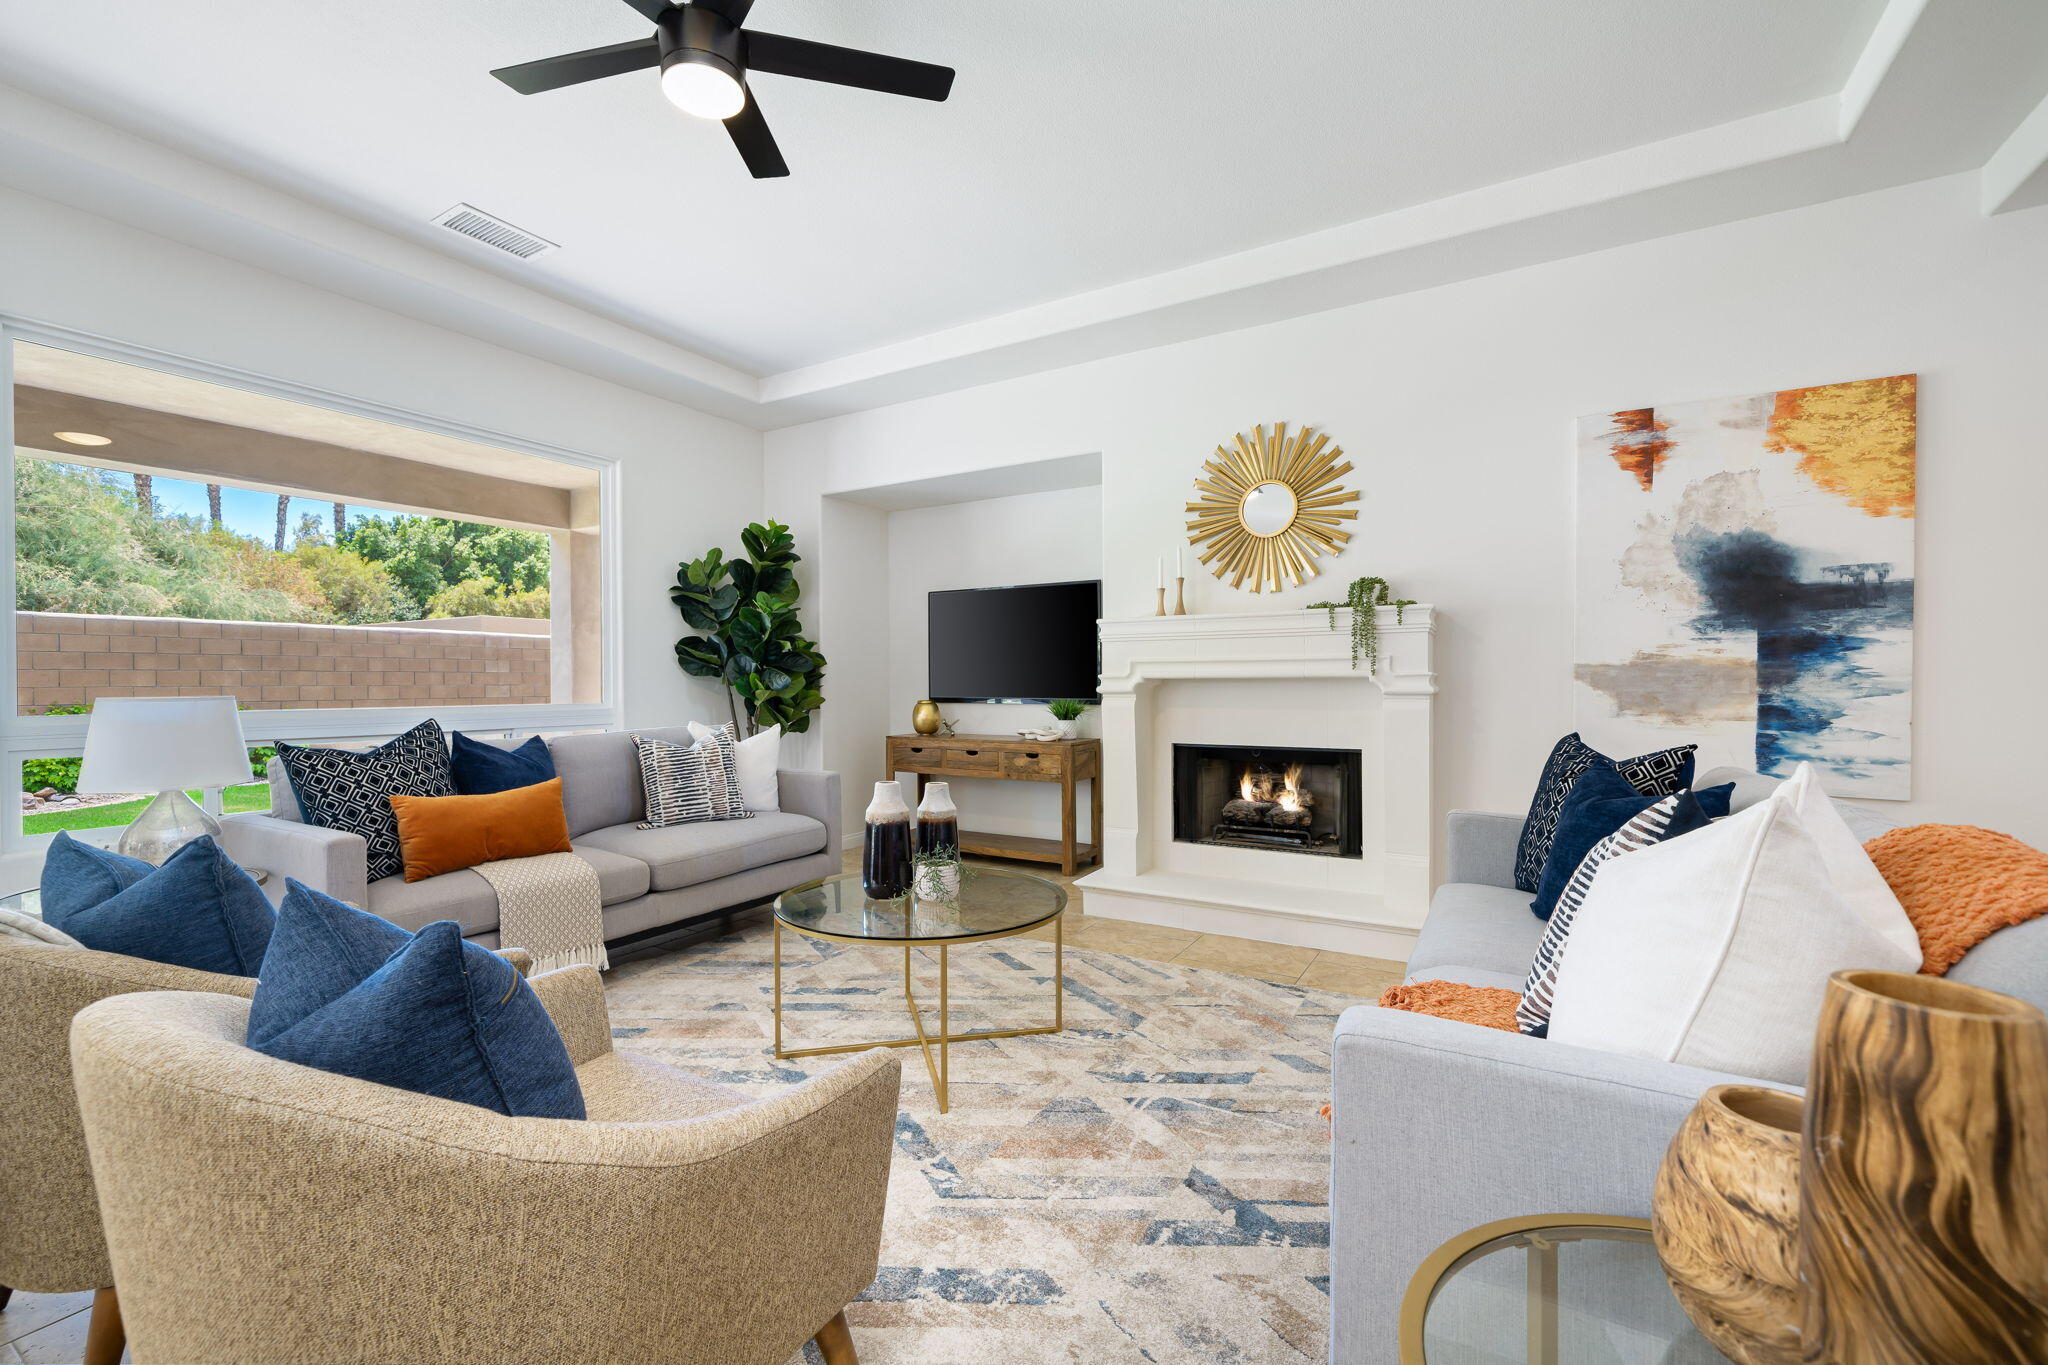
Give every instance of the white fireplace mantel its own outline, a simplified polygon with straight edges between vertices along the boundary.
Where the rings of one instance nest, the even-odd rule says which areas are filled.
[[[1101,621],[1104,796],[1103,860],[1097,871],[1081,879],[1087,914],[1405,960],[1431,891],[1433,659],[1434,611],[1429,605],[1378,609],[1378,669],[1351,666],[1349,613],[1340,609],[1334,631],[1325,610],[1153,617]],[[1326,729],[1317,740],[1361,750],[1367,820],[1364,858],[1352,860],[1173,843],[1166,774],[1174,742],[1288,743],[1274,732],[1310,705]],[[1201,683],[1262,683],[1254,698],[1239,687],[1207,700]],[[1167,692],[1198,705],[1200,735],[1187,709],[1162,704]]]

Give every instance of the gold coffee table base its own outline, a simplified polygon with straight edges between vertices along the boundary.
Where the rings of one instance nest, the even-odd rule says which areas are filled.
[[[774,1055],[778,1058],[797,1058],[863,1051],[876,1047],[920,1047],[942,1115],[949,1111],[949,1045],[956,1043],[1055,1033],[1064,1031],[1063,948],[1063,909],[1050,917],[1055,929],[1054,1022],[1048,1026],[952,1033],[949,1028],[948,964],[950,947],[1020,936],[1043,926],[1044,920],[997,932],[940,940],[920,939],[915,942],[834,934],[785,924],[778,915],[770,915],[773,928],[773,993]],[[781,935],[785,927],[796,933],[839,944],[870,947],[901,946],[903,951],[903,992],[915,1035],[899,1038],[785,1050],[782,1039],[782,980]],[[936,949],[939,957],[938,1033],[926,1033],[920,1007],[911,988],[912,948],[918,946]],[[933,1057],[933,1043],[938,1045],[937,1062]]]

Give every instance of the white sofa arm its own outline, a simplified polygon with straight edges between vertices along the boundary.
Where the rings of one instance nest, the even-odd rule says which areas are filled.
[[[274,903],[282,898],[287,877],[362,909],[367,907],[367,845],[363,836],[261,814],[240,814],[223,817],[220,843],[224,851],[242,866],[266,869],[271,875],[264,889]]]
[[[1358,1005],[1345,1011],[1337,1023],[1332,1059],[1333,1109],[1330,1259],[1334,1365],[1393,1362],[1401,1297],[1418,1263],[1450,1237],[1486,1223],[1521,1214],[1592,1213],[1648,1217],[1653,1181],[1671,1137],[1700,1094],[1716,1084],[1768,1082],[1583,1048],[1399,1010]]]

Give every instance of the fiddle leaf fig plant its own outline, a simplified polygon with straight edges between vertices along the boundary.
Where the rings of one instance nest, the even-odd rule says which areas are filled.
[[[788,527],[772,520],[748,525],[741,533],[744,554],[728,560],[719,547],[680,565],[670,595],[688,626],[699,633],[680,639],[675,646],[679,666],[693,676],[719,679],[724,685],[736,732],[747,736],[766,726],[780,725],[786,734],[808,730],[812,714],[824,703],[821,686],[826,660],[815,644],[804,635],[797,607],[800,589],[792,566],[800,560]]]

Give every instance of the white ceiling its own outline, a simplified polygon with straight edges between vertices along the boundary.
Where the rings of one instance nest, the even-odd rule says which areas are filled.
[[[1635,215],[1638,237],[1985,162],[2048,90],[2048,4],[2032,1],[1888,0],[1049,0],[1006,4],[887,0],[758,0],[749,26],[951,64],[960,71],[950,102],[934,104],[762,75],[754,87],[794,172],[788,180],[752,181],[718,128],[683,116],[661,100],[650,72],[524,98],[488,77],[493,66],[644,35],[649,25],[620,0],[353,0],[347,7],[275,0],[190,0],[168,5],[0,0],[0,81],[407,241],[502,300],[516,281],[532,315],[574,304],[588,342],[718,391],[708,406],[768,423],[988,378],[1436,281],[1453,266],[1217,305],[1238,292],[1592,204],[1823,151],[1840,163]],[[464,200],[563,245],[561,251],[521,264],[428,226],[431,216]],[[1474,253],[1468,274],[1521,261],[1496,245]],[[1606,244],[1589,243],[1545,237],[1549,255]]]

